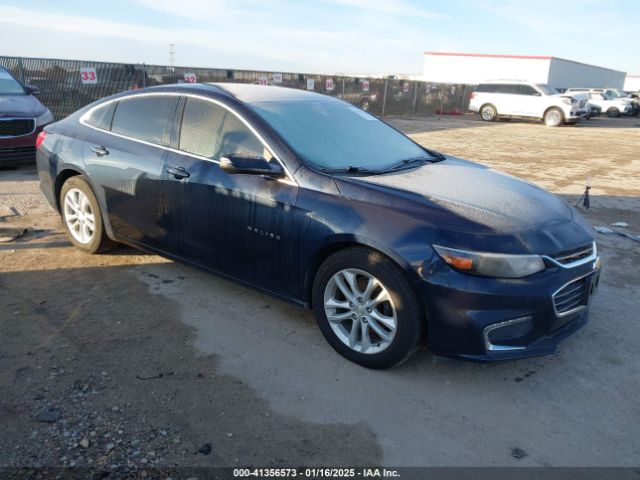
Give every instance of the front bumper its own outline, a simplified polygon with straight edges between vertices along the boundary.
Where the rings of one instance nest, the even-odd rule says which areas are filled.
[[[0,137],[0,166],[33,163],[35,162],[36,154],[36,150],[35,145],[38,134],[43,130],[46,125],[39,125],[31,134],[12,137]]]
[[[428,324],[428,341],[431,352],[435,355],[477,361],[491,361],[515,359],[550,354],[555,352],[559,343],[588,322],[588,302],[598,286],[601,262],[597,259],[573,268],[552,267],[530,277],[521,279],[498,279],[473,276],[460,273],[452,269],[439,259],[432,259],[423,266],[417,286],[425,307]],[[577,308],[559,314],[555,307],[554,296],[561,288],[578,280],[585,283],[583,303]]]

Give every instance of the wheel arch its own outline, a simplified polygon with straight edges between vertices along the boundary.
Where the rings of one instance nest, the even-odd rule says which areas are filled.
[[[56,206],[59,212],[60,210],[60,196],[62,187],[66,181],[70,178],[75,176],[84,175],[84,172],[77,168],[73,167],[66,167],[56,175],[54,186],[54,191]]]
[[[305,272],[304,281],[304,303],[308,308],[312,308],[312,296],[313,284],[318,270],[324,261],[332,255],[342,250],[353,247],[363,247],[384,255],[396,264],[407,276],[409,282],[413,285],[418,278],[418,274],[405,259],[390,248],[370,239],[360,237],[351,235],[341,235],[335,237],[318,249],[312,257]],[[421,301],[417,291],[415,290],[417,298]]]
[[[559,106],[555,105],[550,105],[552,106],[549,106],[544,110],[542,118],[544,119],[544,118],[549,111],[553,109],[559,110],[562,116],[564,122],[565,118],[565,113],[563,109]]]

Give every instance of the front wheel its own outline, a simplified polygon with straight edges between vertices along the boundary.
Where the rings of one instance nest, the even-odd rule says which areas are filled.
[[[75,247],[89,253],[96,253],[105,251],[112,247],[114,243],[107,237],[97,199],[90,186],[82,176],[73,176],[66,181],[62,187],[60,197],[60,208],[64,228],[69,239]]]
[[[335,350],[346,358],[367,368],[382,369],[398,365],[415,353],[424,337],[425,323],[421,305],[403,271],[392,261],[381,253],[362,247],[353,247],[338,252],[329,257],[318,270],[313,286],[313,308],[320,329],[328,342]]]
[[[564,116],[562,111],[558,108],[551,108],[545,112],[544,117],[544,122],[546,126],[552,127],[556,127],[561,126],[564,122]]]
[[[620,116],[620,111],[616,107],[612,107],[607,110],[607,116],[611,118],[616,118]]]

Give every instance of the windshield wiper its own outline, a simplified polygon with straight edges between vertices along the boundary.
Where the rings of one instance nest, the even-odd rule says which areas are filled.
[[[363,167],[355,166],[349,166],[345,168],[323,168],[320,170],[324,173],[352,173],[367,174],[371,174],[380,173],[381,170],[368,169]]]
[[[387,167],[379,169],[373,169],[357,166],[350,166],[343,168],[323,168],[320,170],[324,173],[366,174],[382,174],[422,165],[426,163],[432,163],[441,161],[446,159],[446,156],[438,152],[425,149],[425,150],[429,155],[427,156],[423,155],[404,159]]]

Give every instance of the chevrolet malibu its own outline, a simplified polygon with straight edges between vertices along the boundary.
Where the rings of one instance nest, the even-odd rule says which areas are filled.
[[[229,83],[154,87],[107,97],[47,127],[38,139],[37,162],[41,189],[48,202],[59,212],[71,243],[87,253],[103,252],[118,242],[199,266],[313,310],[322,334],[334,349],[349,360],[370,368],[390,368],[411,356],[425,340],[433,354],[479,361],[503,360],[553,353],[558,343],[586,323],[590,299],[599,283],[600,263],[590,226],[572,207],[538,187],[486,167],[424,148],[377,118],[340,100],[308,92],[283,88]]]

